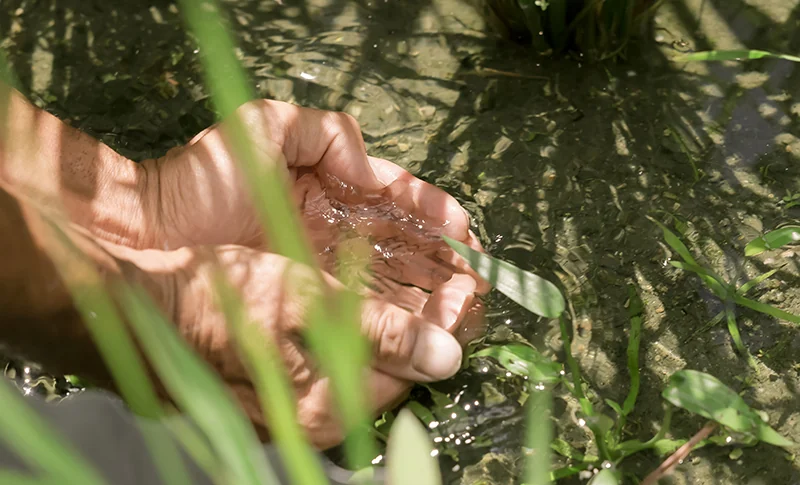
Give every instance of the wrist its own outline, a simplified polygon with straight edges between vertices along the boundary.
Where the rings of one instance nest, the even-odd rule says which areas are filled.
[[[81,132],[31,104],[17,91],[11,90],[7,107],[8,120],[14,120],[0,127],[0,181],[9,191],[26,195],[51,208],[64,210],[70,221],[88,230],[91,234],[116,243],[137,246],[145,245],[149,229],[149,214],[152,210],[147,204],[147,198],[142,196],[151,181],[151,174],[143,167],[117,153],[106,145]]]

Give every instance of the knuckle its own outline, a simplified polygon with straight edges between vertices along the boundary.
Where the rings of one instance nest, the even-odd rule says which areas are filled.
[[[413,351],[416,338],[416,333],[412,327],[408,325],[401,310],[393,308],[379,312],[373,320],[373,332],[376,356],[379,360],[404,362],[410,360]]]

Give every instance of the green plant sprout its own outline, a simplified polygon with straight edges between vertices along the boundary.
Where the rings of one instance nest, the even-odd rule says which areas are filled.
[[[529,446],[538,451],[531,454],[525,476],[526,485],[538,485],[574,475],[592,466],[600,470],[589,483],[593,485],[612,485],[621,483],[622,472],[620,466],[625,459],[638,452],[650,450],[660,455],[672,453],[688,441],[667,438],[674,408],[668,406],[659,429],[652,438],[644,442],[637,439],[623,440],[626,419],[634,410],[640,386],[639,360],[644,307],[635,285],[629,285],[628,309],[630,324],[627,352],[627,365],[630,378],[629,391],[622,405],[610,399],[604,401],[616,414],[616,419],[598,411],[584,391],[585,383],[578,364],[572,354],[568,322],[562,313],[558,315],[569,378],[562,369],[562,365],[544,356],[531,346],[519,343],[491,346],[471,354],[470,359],[491,358],[511,374],[525,377],[530,385],[549,390],[560,383],[579,401],[581,409],[581,425],[586,427],[597,447],[598,456],[577,450],[561,438],[550,439],[548,448],[574,463],[550,471],[544,478],[540,468],[548,463],[540,449],[544,434],[549,432],[549,422],[542,420],[549,416],[542,398],[528,399]],[[662,395],[667,402],[718,423],[726,429],[742,434],[752,443],[760,441],[787,448],[796,446],[773,429],[733,391],[713,376],[693,370],[681,370],[672,375]],[[522,302],[527,310],[552,308],[555,298],[551,287],[545,284],[531,285],[529,281],[538,281],[542,279],[509,263],[447,240],[448,244],[459,252],[476,271],[502,293],[515,301]],[[731,445],[727,440],[709,438],[698,442],[697,447],[709,444]],[[430,412],[423,408],[419,413]]]
[[[789,313],[773,306],[744,297],[748,292],[756,286],[771,277],[778,270],[771,270],[752,279],[737,287],[735,283],[728,282],[709,268],[700,265],[680,238],[660,222],[650,219],[662,229],[665,241],[684,261],[670,261],[671,265],[679,269],[695,273],[712,293],[724,303],[724,309],[715,316],[704,326],[691,335],[696,335],[726,319],[727,326],[738,352],[747,359],[748,363],[753,369],[757,369],[755,359],[743,343],[736,319],[735,306],[739,305],[776,318],[800,325],[800,316]],[[760,245],[765,246],[770,243],[765,238],[760,238],[750,244],[750,254],[755,254],[756,248]],[[782,240],[787,235],[783,232],[775,237],[775,242]]]

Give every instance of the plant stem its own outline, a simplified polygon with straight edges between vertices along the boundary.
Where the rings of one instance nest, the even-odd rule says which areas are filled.
[[[717,427],[717,423],[713,422],[709,422],[685,444],[678,449],[655,470],[648,475],[639,485],[656,485],[659,479],[672,470],[678,464],[685,459],[694,447],[700,442],[707,438]]]

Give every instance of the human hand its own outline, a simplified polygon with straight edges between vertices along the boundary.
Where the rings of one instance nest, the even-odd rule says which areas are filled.
[[[323,273],[324,288],[320,287],[311,270],[278,255],[239,246],[187,248],[171,252],[153,251],[128,251],[129,256],[118,252],[146,272],[150,293],[160,300],[160,305],[174,320],[180,333],[219,374],[235,395],[263,438],[269,436],[256,393],[215,300],[213,272],[219,268],[242,296],[251,321],[275,344],[289,375],[297,401],[297,419],[314,445],[325,448],[338,444],[342,438],[329,380],[317,372],[312,358],[302,343],[307,311],[311,302],[324,291],[341,289],[342,285],[330,275]],[[396,403],[410,387],[412,381],[430,382],[450,377],[458,370],[461,360],[461,346],[448,331],[450,327],[464,323],[474,331],[481,318],[474,303],[475,279],[460,274],[438,288],[426,302],[419,300],[421,306],[411,311],[403,310],[381,298],[365,298],[361,311],[361,327],[374,349],[373,364],[365,379],[370,404],[375,411],[381,411]]]

